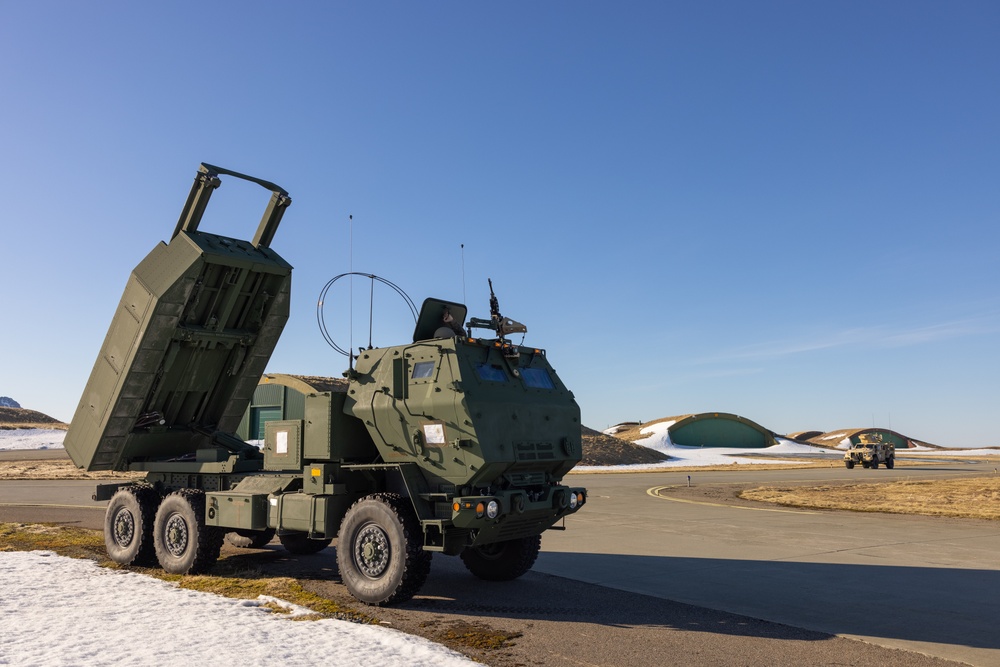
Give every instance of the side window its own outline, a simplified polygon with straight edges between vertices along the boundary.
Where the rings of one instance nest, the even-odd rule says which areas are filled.
[[[479,377],[483,380],[493,382],[507,382],[508,379],[506,374],[502,367],[496,365],[483,363],[476,366],[476,370]]]
[[[411,379],[425,379],[433,377],[434,361],[425,361],[423,362],[418,362],[413,365]]]
[[[546,368],[521,368],[521,374],[525,384],[529,387],[543,389],[555,389],[554,383]]]

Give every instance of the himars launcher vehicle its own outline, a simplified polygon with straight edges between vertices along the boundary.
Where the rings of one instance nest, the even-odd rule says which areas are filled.
[[[65,439],[66,451],[80,469],[145,471],[143,482],[98,485],[94,500],[109,500],[104,529],[108,554],[117,564],[158,565],[170,573],[200,573],[214,565],[226,534],[235,543],[265,545],[276,533],[287,550],[300,554],[318,552],[338,537],[337,560],[342,580],[352,594],[365,603],[383,605],[409,600],[425,582],[433,552],[459,556],[473,574],[488,580],[514,579],[529,570],[539,552],[540,534],[586,503],[586,490],[562,485],[562,478],[581,458],[580,408],[540,350],[510,343],[506,335],[524,328],[501,315],[495,297],[491,299],[491,319],[466,318],[466,305],[428,298],[419,312],[412,343],[364,350],[334,389],[306,394],[304,419],[267,422],[263,451],[235,435],[289,314],[291,266],[269,247],[289,200],[288,193],[272,183],[203,163],[169,243],[159,243],[132,273]],[[223,237],[197,229],[221,175],[249,180],[273,192],[252,242]],[[473,337],[472,328],[486,329],[488,336]]]

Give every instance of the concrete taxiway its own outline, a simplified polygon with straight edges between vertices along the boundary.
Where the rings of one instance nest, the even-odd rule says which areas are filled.
[[[685,473],[572,475],[573,483],[589,487],[590,503],[567,522],[568,531],[548,533],[536,570],[595,584],[716,609],[976,665],[1000,665],[1000,634],[995,629],[1000,610],[1000,523],[994,521],[835,511],[807,511],[739,501],[734,491],[745,486],[798,483],[813,484],[994,474],[995,461],[976,464],[948,461],[936,466],[907,469],[904,462],[894,470],[828,469],[691,473],[691,487]]]
[[[1000,609],[1000,523],[995,521],[790,509],[738,500],[734,494],[740,487],[773,484],[819,484],[994,474],[995,462],[946,461],[928,467],[908,468],[902,460],[896,470],[846,470],[841,467],[768,471],[743,468],[737,471],[629,474],[573,474],[571,483],[589,488],[588,506],[567,521],[567,530],[546,532],[535,571],[610,588],[727,612],[983,667],[1000,664],[1000,637],[994,625]],[[0,481],[0,521],[53,521],[95,528],[103,526],[102,504],[90,501],[94,481]]]

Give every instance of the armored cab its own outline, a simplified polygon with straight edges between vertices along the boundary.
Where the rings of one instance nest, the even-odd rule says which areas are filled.
[[[582,458],[580,409],[549,363],[544,350],[519,346],[497,338],[477,338],[458,334],[440,325],[445,312],[464,320],[465,305],[430,298],[423,303],[412,344],[362,352],[349,384],[346,409],[363,421],[384,462],[418,469],[421,475],[410,474],[416,495],[429,501],[421,506],[428,546],[456,554],[466,547],[540,534],[583,499],[557,482]]]
[[[291,267],[269,246],[289,200],[287,192],[269,182],[203,163],[169,243],[157,245],[132,273],[64,443],[73,461],[82,469],[144,471],[145,482],[99,485],[94,500],[110,500],[105,519],[105,541],[110,557],[119,564],[159,565],[173,574],[207,571],[218,558],[224,535],[235,546],[260,547],[277,535],[285,549],[297,554],[318,553],[338,537],[337,560],[343,581],[354,596],[369,604],[392,604],[412,597],[427,577],[432,552],[460,556],[470,571],[487,580],[512,579],[528,571],[538,554],[541,533],[584,505],[587,492],[561,484],[563,477],[581,458],[580,408],[541,350],[511,343],[506,336],[527,329],[502,315],[491,287],[490,319],[467,318],[466,305],[437,299],[425,300],[410,343],[362,351],[340,381],[318,383],[281,375],[266,376],[303,394],[302,418],[267,422],[262,449],[234,436],[288,317]],[[252,242],[198,231],[199,222],[221,174],[246,179],[273,193]],[[472,336],[473,329],[487,330],[486,336]]]

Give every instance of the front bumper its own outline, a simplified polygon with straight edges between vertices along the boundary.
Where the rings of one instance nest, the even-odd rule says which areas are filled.
[[[471,531],[472,543],[476,545],[508,540],[540,534],[561,519],[580,510],[587,501],[587,493],[585,488],[557,485],[538,491],[529,491],[517,489],[503,491],[493,495],[455,497],[452,502],[451,523],[456,528]]]

